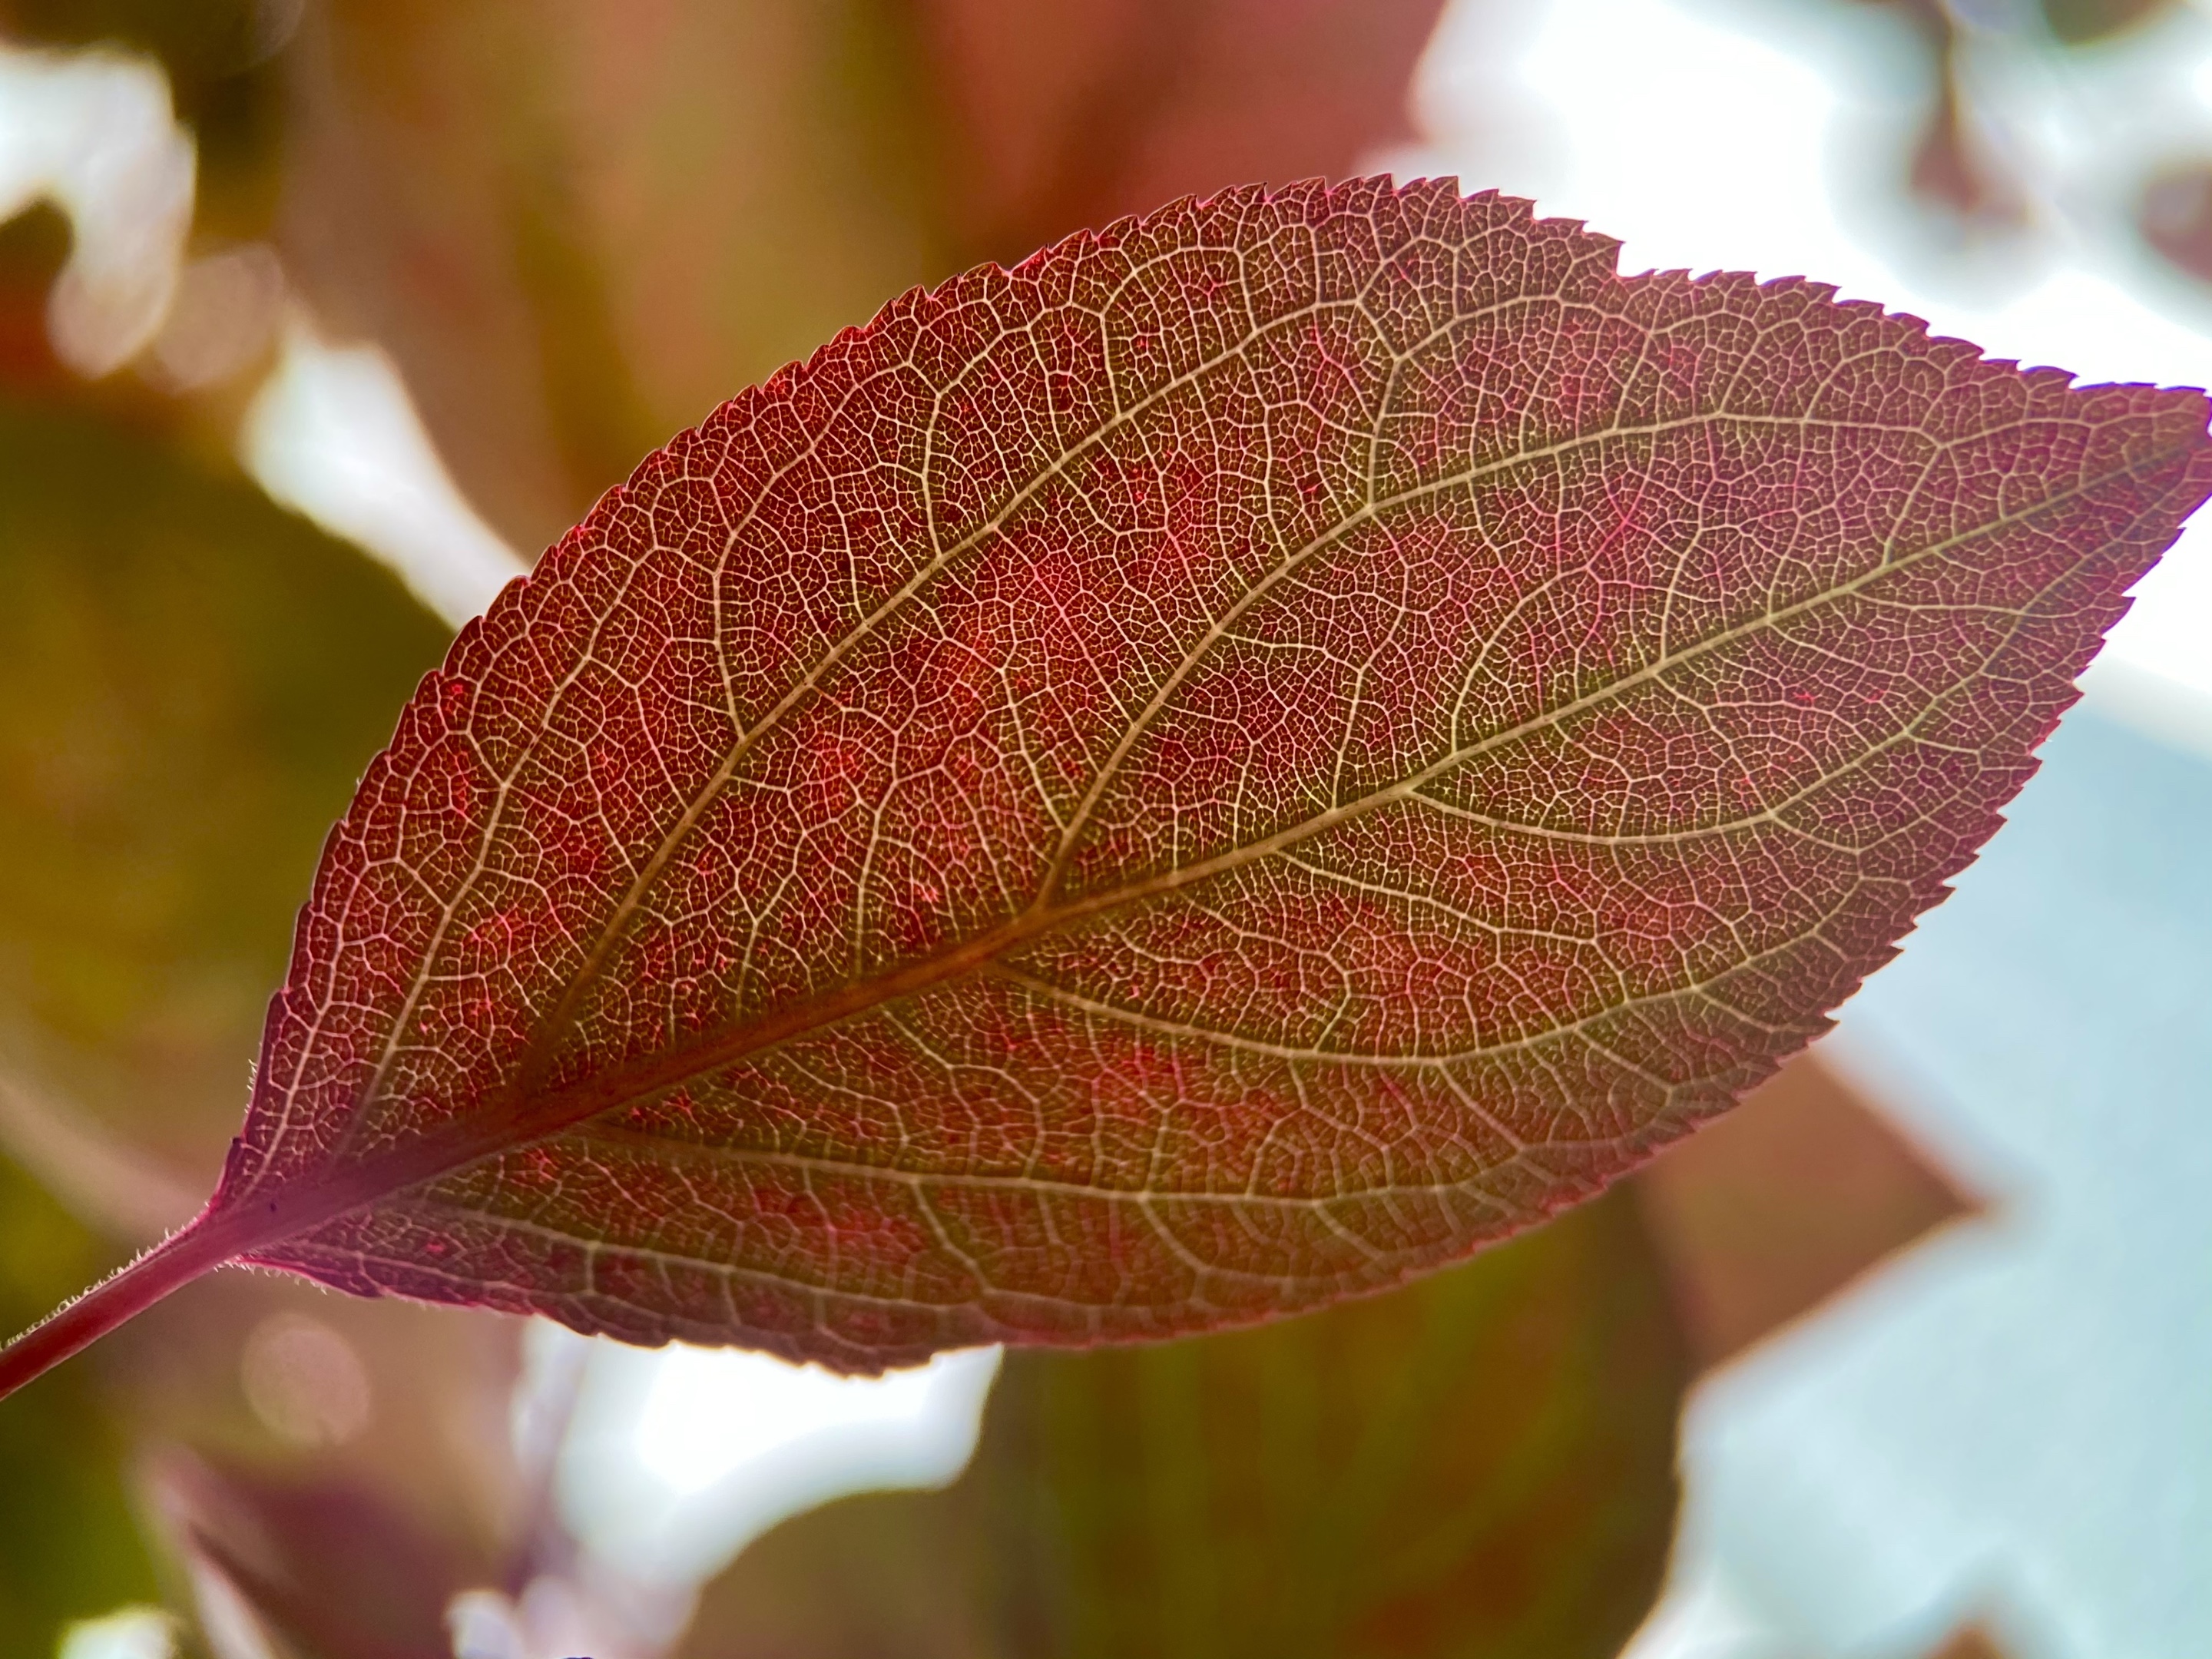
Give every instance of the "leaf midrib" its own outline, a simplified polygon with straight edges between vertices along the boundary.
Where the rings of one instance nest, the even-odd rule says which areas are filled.
[[[902,584],[837,639],[750,727],[743,728],[715,769],[691,798],[602,925],[591,951],[535,1036],[520,1070],[525,1079],[541,1073],[598,976],[617,948],[659,876],[748,756],[847,659],[947,568],[993,538],[1052,481],[1173,393],[1240,361],[1269,336],[1327,312],[1357,311],[1379,329],[1378,320],[1364,310],[1364,289],[1358,296],[1300,307],[1239,337],[1235,345],[1170,379],[1125,407],[1116,400],[1110,414],[1009,494],[1003,504],[949,547],[937,544],[936,501],[928,498],[927,480],[939,414],[947,398],[964,383],[1007,336],[996,336],[936,392],[930,416],[922,424],[921,474],[932,555]],[[716,586],[739,538],[781,480],[816,451],[820,434],[763,484],[743,517],[725,538]],[[1568,303],[1563,295],[1517,295],[1459,317],[1423,338],[1424,347],[1450,330],[1526,303]],[[1093,313],[1101,324],[1148,263],[1132,270]],[[822,422],[823,434],[835,428],[835,416]],[[854,387],[847,400],[860,395],[864,382]],[[1411,356],[1395,359],[1394,370]]]
[[[1382,322],[1365,309],[1365,289],[1355,297],[1310,304],[1285,313],[1109,415],[1015,490],[993,514],[949,547],[939,547],[907,580],[837,639],[751,726],[744,730],[661,839],[598,931],[591,951],[530,1042],[517,1072],[524,1088],[544,1078],[592,986],[616,952],[658,879],[750,754],[847,659],[947,568],[992,540],[1049,483],[1162,400],[1244,357],[1262,340],[1328,312],[1357,311],[1381,335]],[[1273,589],[1364,523],[1421,496],[1596,444],[1723,422],[1803,429],[1827,426],[1917,437],[1939,454],[1950,448],[1917,427],[1717,411],[1669,421],[1607,428],[1516,452],[1390,497],[1367,500],[1261,576],[1190,647],[1121,736],[1086,790],[1062,836],[1036,902],[1042,907],[1065,876],[1084,829],[1120,765],[1185,679],[1241,617]],[[1430,346],[1459,330],[1518,307],[1547,304],[1595,311],[1602,308],[1561,293],[1517,294],[1450,318],[1403,351],[1391,352],[1386,388]],[[989,355],[987,346],[939,391],[925,429],[925,477],[938,409]],[[796,459],[763,485],[744,516],[726,538],[717,581],[740,534]],[[1373,483],[1373,453],[1394,410],[1387,389],[1373,416],[1368,478]],[[392,1042],[377,1072],[379,1086],[407,1022],[394,1022]],[[1097,313],[1102,320],[1137,273],[1133,272]],[[374,1086],[364,1092],[362,1116],[380,1091]],[[486,846],[496,825],[487,824]]]

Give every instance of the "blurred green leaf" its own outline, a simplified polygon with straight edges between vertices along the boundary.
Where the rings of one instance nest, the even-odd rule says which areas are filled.
[[[0,1652],[38,1659],[52,1654],[65,1624],[103,1614],[125,1603],[159,1601],[157,1585],[126,1489],[124,1439],[108,1413],[94,1369],[78,1364],[58,1370],[21,1391],[0,1414]],[[11,1332],[35,1321],[115,1263],[112,1255],[14,1164],[0,1158],[0,1325]]]
[[[1034,1659],[1034,1656],[1478,1656],[1611,1659],[1643,1616],[1657,1589],[1674,1519],[1674,1429],[1687,1368],[1658,1265],[1630,1194],[1617,1190],[1466,1265],[1391,1294],[1261,1328],[1162,1346],[1073,1354],[1010,1354],[971,1470],[948,1492],[849,1498],[787,1523],[754,1546],[710,1591],[685,1653],[691,1659]]]
[[[2081,46],[2123,31],[2170,9],[2174,0],[2039,0],[2045,25],[2060,41],[2070,46]]]
[[[447,634],[379,567],[276,507],[221,461],[202,461],[169,437],[50,404],[0,401],[0,1069],[52,1091],[123,1142],[151,1150],[204,1192],[237,1124],[267,997],[283,976],[294,920],[324,837],[415,682],[441,657]]]

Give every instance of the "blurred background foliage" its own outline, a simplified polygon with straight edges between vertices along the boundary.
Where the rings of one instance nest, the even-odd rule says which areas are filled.
[[[1010,1354],[973,1462],[949,1491],[852,1497],[790,1522],[751,1548],[710,1593],[684,1659],[790,1659],[829,1653],[939,1659],[1146,1654],[1182,1659],[1545,1655],[1551,1659],[1608,1659],[1635,1629],[1659,1585],[1674,1510],[1673,1425],[1689,1368],[1662,1273],[1632,1196],[1619,1190],[1476,1261],[1392,1294],[1259,1329],[1092,1355]]]
[[[64,1624],[120,1605],[151,1601],[157,1595],[153,1565],[125,1474],[130,1439],[91,1367],[53,1372],[16,1396],[18,1408],[0,1416],[0,1645],[11,1652],[41,1656],[52,1652]],[[117,1264],[115,1250],[78,1222],[19,1170],[0,1160],[0,1320],[18,1329]]]
[[[729,395],[866,317],[894,293],[1226,180],[1342,173],[1406,131],[1403,91],[1438,9],[1437,0],[1130,0],[1058,9],[994,0],[674,0],[650,6],[380,1],[314,9],[287,56],[296,113],[277,237],[318,313],[391,349],[465,492],[518,547],[544,546],[647,451]]]
[[[235,1118],[267,1000],[285,967],[291,923],[325,835],[416,681],[441,657],[447,635],[386,571],[275,505],[247,480],[191,453],[173,433],[0,393],[0,1001],[17,1029],[0,1032],[20,1092],[54,1089],[175,1177],[188,1205],[210,1187]],[[183,1218],[156,1209],[130,1222],[143,1235]],[[98,1204],[105,1176],[88,1170],[80,1203]]]
[[[260,1022],[324,834],[447,632],[384,568],[271,502],[233,458],[242,411],[276,359],[287,317],[388,353],[463,495],[518,550],[542,547],[670,434],[899,292],[1192,191],[1357,171],[1412,137],[1406,94],[1440,0],[0,0],[0,42],[117,50],[158,61],[198,158],[189,254],[164,331],[132,367],[86,383],[47,344],[46,299],[70,240],[51,208],[0,227],[0,1323],[19,1328],[186,1213],[209,1188],[241,1109]],[[970,1471],[947,1491],[848,1498],[774,1530],[704,1593],[696,1617],[544,1626],[603,1630],[599,1657],[1036,1654],[1607,1655],[1650,1604],[1673,1522],[1675,1415],[1686,1382],[1969,1204],[1814,1060],[1623,1192],[1449,1274],[1313,1318],[1155,1350],[1010,1358]],[[180,1642],[215,1655],[380,1659],[447,1653],[453,1596],[481,1590],[495,1608],[621,1598],[594,1578],[550,1499],[556,1431],[510,1431],[520,1358],[507,1321],[326,1297],[291,1282],[234,1273],[198,1287],[0,1409],[0,1651],[49,1654],[65,1624],[127,1606],[167,1607]],[[1905,20],[1925,86],[1895,190],[1972,235],[2005,234],[2027,195],[1986,134],[1956,12],[1929,0],[1744,0],[1772,11],[1872,4]],[[2212,282],[2212,162],[2166,156],[2128,210],[2160,258]],[[2094,52],[2172,0],[2038,0],[2049,50]],[[472,1658],[538,1659],[519,1612]]]

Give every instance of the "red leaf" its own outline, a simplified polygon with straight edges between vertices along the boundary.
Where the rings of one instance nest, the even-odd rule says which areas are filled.
[[[246,1130],[210,1211],[116,1304],[234,1254],[351,1290],[532,1310],[632,1340],[737,1341],[862,1370],[961,1343],[1154,1338],[1287,1313],[1404,1279],[1585,1196],[1759,1080],[1814,1034],[1991,831],[2131,584],[2212,487],[2203,398],[2021,372],[1806,282],[1613,274],[1614,245],[1507,199],[1370,182],[1188,202],[902,300],[655,454],[463,638],[417,694],[329,846],[270,1025]]]

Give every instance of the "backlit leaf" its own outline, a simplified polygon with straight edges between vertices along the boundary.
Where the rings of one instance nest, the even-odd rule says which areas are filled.
[[[853,1498],[789,1522],[755,1545],[707,1595],[684,1659],[793,1659],[823,1654],[956,1659],[1129,1655],[1400,1659],[1612,1659],[1649,1608],[1665,1562],[1674,1507],[1674,1429],[1687,1368],[1660,1271],[1629,1195],[1621,1191],[1461,1268],[1310,1318],[1184,1343],[1082,1354],[1009,1355],[971,1468],[950,1491]]]
[[[2131,584],[2212,486],[2202,394],[2068,386],[1799,281],[1615,276],[1613,244],[1507,199],[1372,182],[1187,203],[902,301],[675,441],[495,605],[417,693],[329,845],[268,1030],[245,1131],[204,1219],[37,1340],[49,1354],[210,1263],[237,1255],[349,1289],[533,1310],[628,1339],[738,1341],[862,1370],[967,1342],[1136,1340],[1267,1318],[1400,1282],[1585,1197],[1758,1081],[1810,1037],[1991,831]]]

